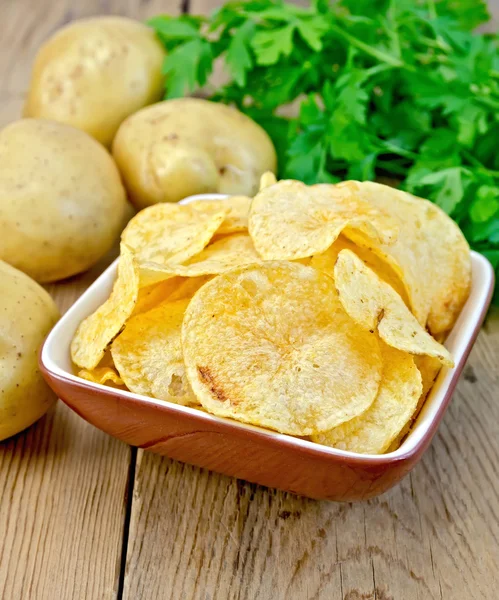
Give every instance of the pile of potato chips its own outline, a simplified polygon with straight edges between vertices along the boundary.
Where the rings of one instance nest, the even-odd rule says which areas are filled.
[[[396,448],[421,406],[442,364],[451,367],[454,360],[441,343],[452,327],[468,295],[471,281],[469,246],[457,226],[434,204],[378,183],[349,181],[340,184],[307,186],[297,181],[279,181],[266,173],[256,198],[234,197],[216,201],[195,201],[185,205],[159,204],[146,208],[132,219],[123,233],[117,279],[109,300],[80,324],[71,346],[73,362],[81,369],[79,375],[94,382],[126,387],[130,391],[209,412],[353,452],[379,454]]]

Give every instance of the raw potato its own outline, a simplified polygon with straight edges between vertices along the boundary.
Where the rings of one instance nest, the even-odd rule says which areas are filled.
[[[165,52],[151,29],[140,23],[123,17],[96,17],[74,22],[60,30],[43,45],[35,60],[30,88],[23,116],[47,118],[62,122],[84,130],[106,146],[110,146],[120,124],[129,115],[161,98],[163,83],[161,68]]]
[[[41,417],[56,400],[56,396],[44,381],[38,369],[38,351],[46,335],[59,317],[58,310],[48,293],[25,274],[0,260],[0,440],[5,439],[25,429]]]
[[[126,198],[117,168],[106,150],[88,135],[70,126],[46,120],[25,119],[10,124],[0,132],[0,258],[18,268],[42,283],[65,278],[85,270],[94,264],[108,251],[119,234],[127,208]]]
[[[276,154],[269,137],[260,126],[234,108],[200,99],[182,98],[162,102],[146,108],[131,116],[121,125],[113,143],[113,154],[120,170],[131,199],[139,209],[160,202],[176,202],[189,195],[212,192],[252,196],[258,191],[260,176],[266,171],[276,171]]]

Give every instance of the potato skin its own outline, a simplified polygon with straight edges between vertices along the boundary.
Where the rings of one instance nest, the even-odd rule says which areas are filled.
[[[139,109],[160,99],[162,95],[163,79],[161,68],[165,52],[151,29],[135,20],[119,17],[96,17],[73,22],[55,33],[40,49],[35,60],[30,87],[24,111],[24,116],[50,119],[69,124],[85,131],[109,148],[120,123],[127,117]]]
[[[0,260],[0,441],[18,433],[40,418],[56,400],[56,396],[44,381],[38,368],[38,351],[45,337],[60,316],[52,299],[44,289],[26,275]]]
[[[41,282],[47,282],[65,278],[85,270],[97,262],[111,247],[121,230],[126,209],[126,196],[117,168],[108,152],[95,140],[83,132],[63,124],[45,120],[23,119],[9,125],[0,132],[0,258]]]
[[[263,129],[249,118],[237,110],[225,105],[195,98],[182,98],[161,102],[145,108],[127,118],[120,127],[114,140],[112,152],[123,178],[131,200],[139,209],[160,202],[176,202],[189,195],[211,192],[253,196],[258,190],[259,179],[263,172],[276,170],[276,155],[271,140]]]

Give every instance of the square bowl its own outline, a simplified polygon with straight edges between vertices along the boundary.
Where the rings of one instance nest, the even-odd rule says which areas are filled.
[[[479,254],[472,252],[472,287],[470,295],[446,343],[455,360],[455,368],[442,368],[415,423],[398,449],[382,455],[365,455],[327,447],[309,441],[220,417],[195,409],[90,382],[76,376],[70,357],[70,345],[77,326],[109,296],[116,274],[117,260],[99,277],[65,314],[49,334],[40,352],[40,366],[45,379],[62,400],[83,418],[98,428],[127,443],[185,462],[252,482],[310,497],[342,501],[356,501],[379,495],[394,485],[413,468],[429,445],[440,423],[484,318],[491,299],[494,283],[494,274],[490,263]],[[226,196],[212,194],[192,197],[182,201],[222,199]]]

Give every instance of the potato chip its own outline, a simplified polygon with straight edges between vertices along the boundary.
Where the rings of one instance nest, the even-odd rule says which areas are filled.
[[[340,235],[330,248],[323,253],[312,256],[309,262],[309,265],[334,277],[334,268],[338,255],[341,250],[348,249],[352,251],[384,281],[394,288],[409,307],[409,301],[404,284],[400,278],[388,263],[384,262],[381,258],[364,247],[358,246],[343,235]]]
[[[137,300],[139,287],[139,277],[138,270],[132,251],[122,242],[117,276],[110,297],[91,315],[80,324],[73,338],[71,345],[71,356],[74,363],[80,367],[90,370],[95,368],[103,357],[107,346],[119,332],[133,311]]]
[[[173,277],[155,284],[149,285],[140,289],[137,303],[133,312],[132,316],[146,312],[157,306],[162,302],[166,300],[173,301],[186,298],[191,298],[199,288],[212,278],[210,276],[202,276],[198,277]]]
[[[217,235],[224,235],[232,233],[248,231],[248,219],[249,211],[252,200],[250,197],[244,196],[231,196],[222,202],[227,206],[229,211],[221,225],[217,231]]]
[[[389,345],[400,350],[414,354],[431,356],[439,359],[443,364],[452,367],[454,363],[450,354],[445,347],[440,344],[425,331],[414,316],[405,305],[403,301],[393,288],[383,281],[350,250],[342,250],[338,256],[334,271],[334,279],[341,303],[346,311],[359,325],[367,330],[373,331],[377,329],[381,339]]]
[[[261,176],[260,181],[259,189],[260,191],[277,183],[277,181],[276,177],[274,173],[270,171],[267,171]]]
[[[423,387],[421,395],[419,399],[417,408],[414,415],[417,416],[425,401],[441,369],[441,363],[435,358],[428,356],[414,356],[415,363],[419,370],[422,378],[422,383]]]
[[[258,253],[266,260],[293,260],[324,252],[329,248],[346,227],[357,229],[380,243],[393,243],[397,237],[398,227],[393,219],[355,196],[349,189],[323,184],[309,186],[297,181],[287,180],[265,188],[256,195],[251,206],[249,220],[249,231]]]
[[[181,345],[181,327],[185,310],[190,300],[185,299],[174,302],[166,301],[149,311],[130,319],[122,333],[114,341],[111,347],[112,356],[121,377],[130,391],[183,405],[194,405],[199,404],[191,389],[186,376]]]
[[[171,302],[183,299],[191,299],[196,292],[205,284],[212,279],[212,276],[208,275],[204,276],[184,278],[180,278],[180,283],[167,299]]]
[[[186,311],[182,332],[182,342],[188,377],[193,390],[203,406],[211,413],[296,435],[307,435],[327,430],[359,415],[371,405],[377,393],[381,376],[381,358],[377,336],[363,330],[350,319],[341,306],[331,277],[309,267],[284,261],[238,268],[215,277],[196,293]]]
[[[120,386],[124,385],[123,381],[116,371],[110,367],[97,367],[91,370],[83,369],[78,372],[78,376],[89,381],[100,384],[107,384],[111,383]]]
[[[138,299],[134,310],[132,316],[146,312],[155,307],[168,298],[178,287],[185,278],[173,277],[166,280],[150,285],[144,286],[139,290]]]
[[[421,376],[411,355],[381,343],[380,345],[383,364],[382,378],[378,394],[372,405],[365,412],[349,421],[331,430],[311,437],[313,441],[340,449],[355,452],[369,454],[380,454],[386,451],[411,419],[417,405],[422,389]]]
[[[364,238],[357,232],[348,230],[347,235],[357,243],[368,245],[386,261],[390,261],[405,283],[413,312],[421,324],[428,327],[433,336],[451,329],[469,294],[471,283],[471,268],[469,247],[459,227],[437,206],[430,202],[384,185],[371,182],[359,182],[351,181],[342,183],[335,186],[341,189],[348,189],[375,208],[385,210],[396,220],[400,230],[399,235],[394,244],[388,246]]]
[[[140,280],[142,285],[148,285],[174,276],[191,277],[197,277],[207,275],[220,274],[234,267],[263,262],[255,250],[251,238],[246,234],[236,234],[220,239],[207,247],[201,252],[182,265],[169,264],[161,265],[150,262],[140,263]]]
[[[146,208],[137,214],[129,223],[122,234],[122,241],[128,245],[135,253],[137,261],[152,261],[160,264],[173,263],[180,264],[197,254],[207,245],[215,232],[221,225],[229,209],[220,202],[207,202],[197,203],[204,205],[202,210],[197,208],[194,203],[184,205],[165,203],[156,204]]]

